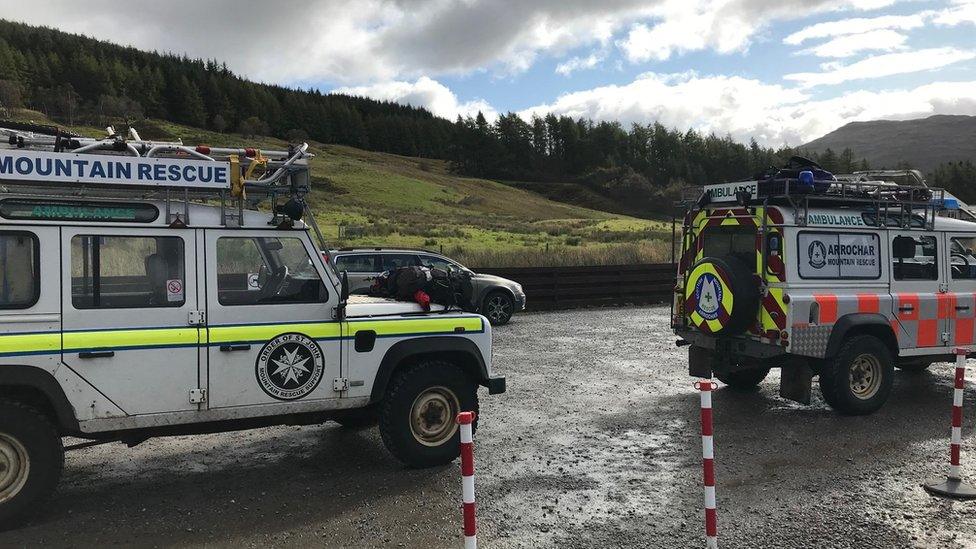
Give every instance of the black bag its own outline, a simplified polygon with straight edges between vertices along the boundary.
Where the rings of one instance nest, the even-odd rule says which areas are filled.
[[[458,307],[467,311],[473,311],[472,296],[473,290],[470,274],[459,270],[446,271],[441,269],[431,268],[432,279],[423,290],[430,296],[432,302],[450,307]]]
[[[425,267],[413,266],[401,267],[395,270],[395,292],[394,296],[399,300],[406,301],[412,301],[417,291],[424,290],[431,278],[430,269]]]

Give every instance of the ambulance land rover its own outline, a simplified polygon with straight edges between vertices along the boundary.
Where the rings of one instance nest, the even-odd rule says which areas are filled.
[[[976,223],[962,220],[958,201],[943,190],[917,185],[903,185],[861,174],[845,180],[815,180],[812,171],[802,171],[796,178],[709,185],[697,200],[690,203],[684,222],[672,321],[679,345],[689,345],[689,374],[699,377],[715,377],[735,389],[748,390],[758,385],[772,368],[781,368],[780,392],[784,397],[809,404],[813,376],[817,376],[824,401],[841,414],[869,414],[880,408],[892,391],[894,368],[917,373],[934,362],[950,360],[955,347],[973,345],[976,328]]]
[[[0,128],[9,144],[0,145],[0,464],[0,524],[8,526],[24,516],[55,490],[63,465],[63,436],[89,439],[66,449],[113,441],[134,445],[154,436],[215,432],[281,424],[312,424],[330,420],[357,428],[377,421],[385,445],[401,462],[418,467],[449,463],[460,453],[456,413],[478,409],[477,388],[485,385],[491,394],[505,392],[505,379],[491,370],[491,328],[485,317],[439,307],[426,313],[417,304],[348,296],[348,286],[318,250],[326,249],[305,201],[309,183],[307,144],[284,151],[229,149],[143,141],[136,132],[99,139]]]

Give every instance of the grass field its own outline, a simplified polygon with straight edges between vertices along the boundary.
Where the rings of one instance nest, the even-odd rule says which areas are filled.
[[[326,239],[334,246],[386,246],[419,247],[442,251],[473,267],[635,263],[667,261],[670,257],[670,223],[629,217],[562,203],[494,181],[461,177],[450,173],[446,161],[406,157],[312,142],[311,175],[314,183],[309,202]],[[241,135],[216,133],[151,119],[137,126],[144,139],[182,139],[186,144],[235,145],[282,149],[288,146],[282,140],[260,137],[244,139]],[[39,112],[20,111],[16,118],[47,122]],[[105,133],[89,126],[70,128],[85,135],[100,136]]]

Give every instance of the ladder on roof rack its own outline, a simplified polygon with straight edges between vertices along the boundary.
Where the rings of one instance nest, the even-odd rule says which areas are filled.
[[[33,125],[7,124],[0,129],[0,161],[0,185],[46,196],[157,199],[165,201],[166,222],[188,222],[189,200],[219,200],[222,224],[231,226],[243,224],[245,201],[253,209],[264,199],[270,199],[272,212],[278,217],[278,197],[286,196],[297,201],[303,212],[308,210],[305,198],[310,189],[308,161],[312,156],[306,143],[282,151],[253,148],[235,148],[185,145],[181,140],[167,142],[143,140],[133,128],[124,137],[108,126],[106,138],[87,138],[64,132],[59,129]],[[173,205],[172,201],[183,202],[182,220]]]

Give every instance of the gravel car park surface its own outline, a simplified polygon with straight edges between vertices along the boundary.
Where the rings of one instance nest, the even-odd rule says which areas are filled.
[[[703,547],[702,504],[698,397],[686,372],[686,351],[675,348],[666,306],[523,314],[495,332],[495,367],[508,376],[508,393],[492,397],[482,393],[482,422],[475,438],[480,540],[485,547]],[[1,546],[203,545],[221,547],[316,546],[460,547],[459,465],[425,470],[408,470],[388,456],[375,429],[356,432],[329,425],[271,428],[235,433],[154,439],[129,450],[118,443],[68,453],[60,493],[27,525],[0,535]],[[976,502],[955,502],[929,497],[919,483],[945,475],[947,461],[952,378],[950,364],[936,364],[927,374],[911,375],[898,372],[891,400],[880,412],[868,417],[840,417],[827,408],[816,389],[812,406],[798,405],[778,398],[778,375],[772,374],[756,393],[742,394],[722,388],[714,393],[719,540],[724,547],[890,548],[895,547],[959,548],[976,546]],[[972,387],[969,383],[964,428],[963,475],[976,483],[976,438]]]

